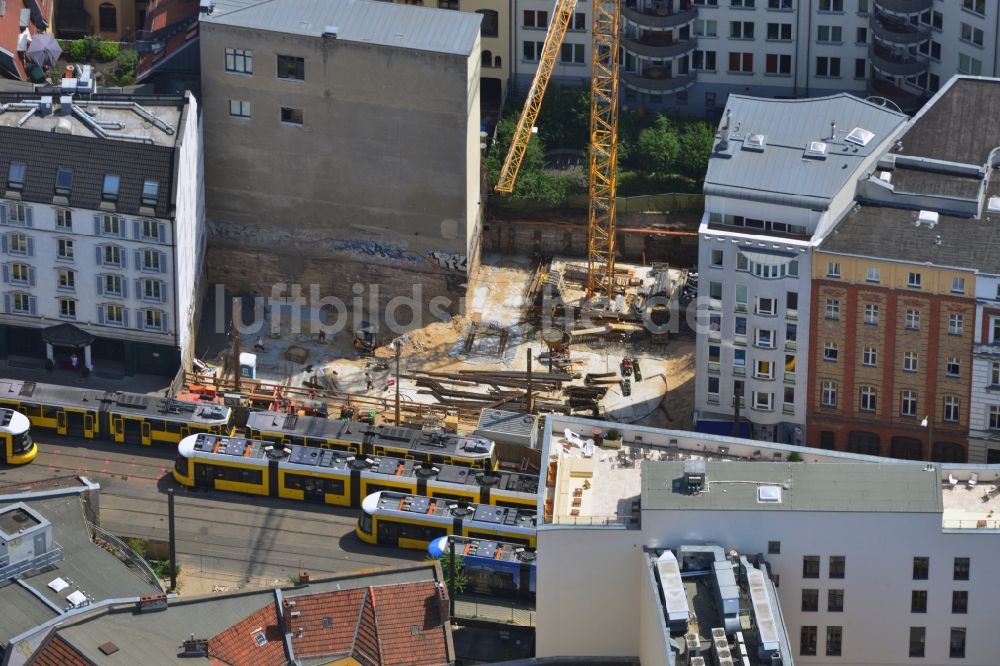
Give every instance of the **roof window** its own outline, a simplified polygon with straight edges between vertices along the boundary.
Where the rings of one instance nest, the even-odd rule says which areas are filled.
[[[142,196],[142,203],[144,206],[155,207],[157,203],[159,187],[159,182],[155,180],[150,180],[148,179],[144,181]]]
[[[118,198],[120,179],[119,175],[111,175],[109,174],[104,177],[102,196],[105,201],[117,202]]]
[[[816,159],[825,159],[827,155],[828,145],[822,141],[812,141],[807,145],[804,156]]]
[[[866,146],[874,137],[874,133],[866,129],[859,127],[855,127],[846,137],[846,141],[862,146]]]
[[[20,191],[23,189],[26,171],[26,166],[22,163],[12,162],[9,167],[8,182],[8,189],[12,191]]]
[[[71,191],[73,177],[73,173],[71,170],[63,168],[59,168],[56,175],[55,192],[58,195],[65,196],[69,196]]]

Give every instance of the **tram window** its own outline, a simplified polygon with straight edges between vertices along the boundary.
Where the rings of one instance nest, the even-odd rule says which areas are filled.
[[[31,448],[32,442],[30,431],[17,435],[12,436],[12,449],[13,453],[22,453],[26,452]]]
[[[334,479],[287,473],[285,476],[285,488],[295,490],[302,490],[305,492],[320,492],[338,495],[343,495],[345,491],[344,481],[340,479]]]
[[[175,463],[175,469],[179,475],[187,477],[188,473],[189,463],[189,459],[184,457],[178,457]]]
[[[196,465],[196,478],[201,479],[226,481],[260,485],[263,479],[263,472],[260,470],[233,468],[221,466]]]
[[[60,409],[55,407],[43,405],[39,407],[40,415],[44,418],[51,419],[55,419]]]
[[[361,531],[367,534],[371,534],[372,519],[371,515],[365,512],[363,512],[361,517],[359,526]]]
[[[397,524],[383,520],[378,523],[378,540],[380,541],[388,539],[396,539],[398,534],[398,528]]]
[[[402,523],[398,527],[398,537],[408,539],[430,541],[436,538],[447,534],[447,529],[442,527],[441,528],[421,525],[417,525]]]
[[[42,416],[42,409],[40,405],[36,405],[32,404],[22,403],[20,409],[24,414],[30,418],[33,417],[38,417]]]

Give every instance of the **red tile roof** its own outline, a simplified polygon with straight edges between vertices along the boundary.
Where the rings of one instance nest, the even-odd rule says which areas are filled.
[[[189,0],[153,0],[147,11],[143,32],[143,39],[161,47],[155,51],[146,51],[141,55],[137,71],[137,80],[141,80],[152,73],[159,65],[167,61],[189,45],[197,40],[199,32],[198,19],[200,4]]]
[[[216,666],[287,666],[288,660],[285,652],[284,633],[279,625],[276,609],[274,603],[269,603],[240,622],[209,639],[208,646],[208,659]],[[267,640],[262,644],[258,643],[260,634]]]
[[[442,615],[438,587],[434,581],[425,581],[322,593],[286,598],[284,611],[292,637],[293,651],[297,657],[351,656],[365,666],[428,666],[450,663],[446,619]],[[292,618],[291,611],[298,611],[298,617]]]
[[[43,648],[35,654],[29,663],[33,666],[93,666],[93,662],[86,658],[68,643],[58,634],[53,634]]]
[[[18,38],[21,32],[20,25],[20,9],[30,7],[29,2],[16,2],[12,0],[8,0],[6,10],[0,18],[0,47],[13,54],[18,72],[22,80],[26,80],[26,74],[17,51]],[[37,0],[42,14],[46,21],[51,25],[52,11],[52,0]],[[29,21],[29,33],[33,36],[39,32],[33,22]]]

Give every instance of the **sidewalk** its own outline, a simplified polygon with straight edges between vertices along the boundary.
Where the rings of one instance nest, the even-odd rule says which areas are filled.
[[[160,376],[139,374],[127,377],[113,378],[98,371],[85,378],[81,373],[61,369],[45,370],[41,359],[28,359],[24,357],[13,356],[5,361],[0,360],[0,377],[8,379],[86,388],[101,391],[124,391],[149,394],[157,393],[163,396],[169,388],[171,379]]]

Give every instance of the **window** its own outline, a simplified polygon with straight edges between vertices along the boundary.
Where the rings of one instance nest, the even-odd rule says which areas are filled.
[[[287,80],[304,80],[304,58],[291,56],[277,55],[277,78]]]
[[[10,295],[10,299],[11,311],[15,313],[26,314],[34,314],[35,298],[29,294],[21,292],[17,292]]]
[[[122,297],[124,295],[123,278],[119,275],[106,274],[99,277],[99,293],[103,295]]]
[[[72,228],[72,211],[64,209],[58,209],[56,216],[56,229],[71,230]]]
[[[965,658],[966,634],[966,628],[951,628],[950,639],[949,656],[952,658]]]
[[[75,271],[68,269],[59,269],[57,274],[58,278],[58,288],[61,290],[75,290]]]
[[[22,255],[26,256],[31,254],[29,251],[29,238],[25,234],[19,233],[13,233],[8,236],[8,243],[9,253],[15,255]]]
[[[908,287],[917,289],[921,288],[922,281],[922,277],[921,273],[915,272],[909,272],[908,277],[908,281],[907,283]]]
[[[754,39],[754,23],[749,21],[730,21],[730,39]]]
[[[803,612],[818,612],[818,603],[819,593],[818,589],[802,589],[802,606],[801,608]]]
[[[588,28],[588,23],[586,18],[586,14],[582,12],[576,12],[573,17],[573,21],[571,29],[575,31],[586,31]]]
[[[941,60],[941,52],[942,46],[940,42],[931,39],[930,41],[921,43],[918,48],[919,52],[925,55],[929,55],[933,59],[939,61]],[[931,87],[932,91],[937,88]]]
[[[765,73],[775,75],[791,75],[791,56],[786,54],[774,54],[768,53],[765,58]]]
[[[860,390],[860,411],[875,412],[876,410],[876,406],[877,392],[875,388],[870,386],[862,386]]]
[[[281,107],[281,122],[286,124],[297,125],[301,126],[303,123],[303,112],[301,109],[297,109],[285,107]]]
[[[773,398],[773,394],[764,392],[754,391],[753,394],[753,401],[752,405],[754,409],[764,411],[770,411],[772,408]]]
[[[766,348],[774,348],[774,331],[767,329],[759,329],[759,328],[755,330],[755,337],[754,344],[759,347]]]
[[[57,259],[62,260],[72,261],[74,257],[74,241],[70,239],[63,239],[61,238],[57,240]]]
[[[964,277],[952,277],[951,290],[954,293],[965,293],[965,286],[966,282]]]
[[[157,310],[144,310],[144,329],[159,331],[163,330],[163,315],[161,311]]]
[[[63,168],[59,168],[56,175],[55,194],[62,196],[69,196],[71,192],[73,176],[72,170]]]
[[[840,319],[840,301],[837,299],[826,299],[826,319]]]
[[[989,406],[989,428],[993,430],[1000,430],[1000,406],[994,405]]]
[[[968,591],[953,591],[952,596],[952,614],[966,614],[968,611]]]
[[[767,39],[770,40],[791,41],[792,37],[792,24],[788,23],[767,23]]]
[[[842,26],[819,25],[817,33],[817,41],[823,43],[838,43],[842,42]]]
[[[817,653],[817,626],[803,626],[800,628],[800,655],[805,656],[815,656]]]
[[[843,612],[844,606],[844,589],[828,589],[828,595],[827,612]]]
[[[982,72],[982,62],[979,60],[965,54],[959,54],[959,73],[979,76]]]
[[[950,335],[962,335],[964,330],[964,316],[960,314],[949,314],[949,327],[948,331]]]
[[[864,311],[864,323],[870,325],[877,325],[879,318],[879,306],[876,304],[866,304]]]
[[[152,279],[142,279],[142,296],[143,300],[158,302],[162,302],[165,300],[164,295],[163,283],[161,281]]]
[[[927,590],[913,590],[911,593],[911,613],[927,613]]]
[[[162,252],[147,249],[142,251],[142,270],[147,271],[162,272],[163,267],[162,262]]]
[[[715,71],[717,67],[716,62],[716,51],[707,51],[697,50],[693,52],[692,67],[693,69],[698,70]]]
[[[827,407],[836,407],[838,399],[838,387],[836,383],[831,381],[825,381],[822,383],[821,400],[821,405]]]
[[[118,196],[120,181],[120,176],[108,174],[104,176],[102,192],[102,197],[105,201],[114,202],[118,201]]]
[[[857,28],[856,35],[856,44],[867,44],[868,40],[868,32],[867,28],[861,27]]]
[[[908,372],[916,372],[918,369],[918,358],[916,353],[912,352],[904,352],[903,356],[904,364],[904,370]]]
[[[548,25],[548,12],[544,10],[523,10],[523,27],[530,28],[536,28],[545,29]]]
[[[231,48],[225,48],[225,68],[226,72],[252,75],[253,71],[252,67],[253,59],[252,51],[248,50]]]
[[[482,16],[481,29],[481,36],[486,37],[497,37],[499,33],[499,16],[498,12],[493,10],[484,9],[475,11]]]
[[[958,422],[960,415],[960,399],[956,396],[945,396],[943,400],[944,404],[944,421],[951,422]]]
[[[66,319],[76,319],[76,303],[74,300],[66,298],[58,298],[59,306],[59,317]]]
[[[110,325],[125,326],[125,312],[123,306],[112,304],[108,304],[101,307],[99,311],[99,321],[103,320],[102,322]]]
[[[733,363],[734,369],[734,375],[745,375],[746,361],[746,350],[742,349],[734,349],[734,359]]]
[[[866,346],[863,350],[862,362],[864,366],[874,367],[877,366],[877,348],[870,346]]]
[[[915,309],[906,309],[906,321],[905,328],[911,330],[919,330],[920,315],[919,311]]]
[[[523,44],[523,57],[525,61],[534,62],[539,60],[543,51],[544,43],[542,42],[525,41]]]
[[[735,335],[734,339],[734,343],[742,345],[746,343],[747,323],[746,317],[736,316],[734,322],[734,331]]]
[[[755,0],[730,0],[730,6],[736,8],[749,8],[751,9],[755,7]]]
[[[240,100],[230,100],[230,116],[236,117],[249,118],[251,117],[251,102]]]
[[[122,265],[123,254],[120,247],[113,245],[107,245],[99,249],[102,257],[102,265],[116,266],[121,267]]]
[[[838,358],[838,349],[837,344],[832,342],[827,342],[824,347],[824,361],[831,361],[835,362]]]
[[[791,10],[793,7],[793,0],[768,0],[768,9],[779,10]]]
[[[711,266],[714,267],[722,267],[724,258],[723,251],[713,249],[710,256]]]
[[[826,631],[826,656],[841,656],[842,650],[842,642],[843,630],[841,626],[827,626]]]
[[[827,277],[837,278],[841,277],[841,265],[837,262],[828,262],[827,269]]]
[[[855,73],[854,75],[856,79],[862,79],[866,78],[868,73],[867,68],[867,63],[866,59],[862,58],[855,58]]]
[[[155,180],[147,179],[143,183],[142,199],[142,203],[144,206],[155,207],[157,203],[159,187],[159,182]]]
[[[158,221],[145,219],[141,221],[140,228],[140,234],[142,239],[156,241],[161,239],[162,225]]]
[[[913,557],[913,580],[927,580],[929,573],[929,557]]]
[[[772,316],[776,313],[777,307],[777,303],[776,299],[759,297],[756,304],[756,314],[768,316]],[[721,291],[721,284],[720,286],[720,293]]]
[[[785,348],[789,350],[795,350],[797,347],[797,324],[791,323],[786,324]]]
[[[781,545],[780,541],[768,541],[768,553],[773,555],[780,554],[781,550]]]
[[[560,57],[560,62],[567,64],[584,64],[584,44],[563,43],[561,46]]]
[[[953,580],[962,581],[968,581],[970,573],[970,559],[967,557],[954,557],[953,574]]]
[[[985,8],[986,0],[962,0],[962,5],[964,9],[981,15],[985,15]]]
[[[7,189],[13,191],[20,191],[23,189],[26,173],[26,167],[23,163],[11,162],[9,167],[8,176],[8,184]]]
[[[819,11],[824,12],[843,12],[843,0],[819,0]]]
[[[708,377],[708,402],[712,404],[719,404],[719,392],[720,382],[719,377]]]
[[[762,379],[774,379],[774,368],[772,362],[764,360],[756,360],[754,367],[754,377]]]
[[[694,22],[694,36],[699,37],[717,37],[717,20],[699,19]]]
[[[721,282],[709,282],[709,289],[710,307],[717,309],[722,307],[722,294],[723,288]]]
[[[746,285],[735,285],[735,312],[747,312],[748,293]]]
[[[753,73],[753,53],[729,52],[729,71],[736,73]]]
[[[9,266],[9,282],[15,284],[27,286],[30,281],[30,268],[27,264],[14,263]]]
[[[876,267],[871,267],[867,269],[866,280],[867,282],[876,283],[880,283],[880,269]]]
[[[909,652],[909,656],[923,658],[925,655],[926,627],[910,627]]]
[[[99,6],[99,23],[101,32],[117,32],[117,11],[115,5],[108,3],[104,3]]]
[[[803,557],[803,578],[819,578],[820,572],[820,557],[818,556],[808,555]]]
[[[917,404],[917,395],[916,391],[910,390],[903,390],[901,394],[900,412],[902,416],[907,416],[912,417],[916,416]]]
[[[121,220],[118,216],[112,215],[103,215],[102,218],[101,230],[101,235],[120,237],[121,235]]]
[[[707,6],[714,7],[718,6],[718,0],[694,0],[694,5],[701,6]]]
[[[708,355],[709,371],[717,371],[719,370],[721,347],[717,345],[708,345]]]
[[[821,56],[816,59],[816,75],[822,77],[840,77],[840,58]]]
[[[30,209],[21,203],[8,203],[7,207],[9,215],[9,223],[12,224],[22,226],[32,226],[29,223],[29,211]]]

